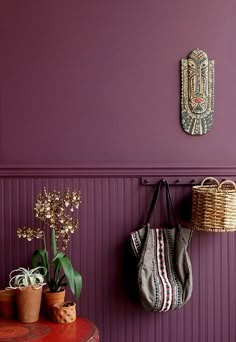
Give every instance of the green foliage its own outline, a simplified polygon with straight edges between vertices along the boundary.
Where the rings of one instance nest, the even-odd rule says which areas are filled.
[[[42,266],[47,269],[46,278],[47,283],[48,287],[51,292],[56,292],[60,291],[61,287],[68,285],[76,299],[78,299],[80,295],[82,287],[82,278],[80,274],[74,269],[70,260],[63,252],[58,252],[53,247],[54,256],[50,264],[49,260],[48,253],[45,249],[38,249],[33,253],[32,258],[32,263],[33,267],[37,267]],[[52,234],[52,245],[55,246],[55,234],[53,229]]]
[[[32,256],[32,263],[33,267],[43,267],[47,270],[45,275],[48,288],[52,292],[58,292],[63,287],[68,285],[74,295],[79,298],[82,287],[82,277],[73,267],[71,262],[64,252],[66,250],[72,234],[78,229],[79,221],[73,217],[74,209],[79,209],[81,201],[81,195],[80,191],[72,191],[66,190],[63,195],[57,191],[49,192],[44,188],[44,192],[38,194],[34,209],[36,218],[40,220],[42,224],[40,228],[22,227],[17,229],[17,236],[20,238],[24,238],[31,242],[34,239],[43,239],[43,249],[37,249]],[[49,236],[46,232],[46,229],[50,229],[51,233]]]

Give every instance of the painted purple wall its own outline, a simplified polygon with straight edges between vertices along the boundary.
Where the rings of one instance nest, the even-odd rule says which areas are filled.
[[[48,170],[44,170],[44,176],[24,176],[20,171],[18,176],[5,176],[1,178],[0,185],[1,200],[0,205],[0,257],[1,261],[0,272],[0,287],[6,286],[9,272],[16,267],[30,265],[30,256],[32,252],[38,246],[38,241],[30,243],[16,238],[16,228],[20,226],[31,226],[36,224],[33,215],[33,207],[35,196],[45,186],[50,189],[66,189],[66,187],[80,189],[82,194],[82,204],[79,212],[80,230],[73,236],[68,253],[77,269],[82,273],[84,285],[82,295],[78,303],[79,307],[78,314],[94,321],[99,328],[102,342],[224,342],[234,342],[236,338],[235,320],[236,316],[235,304],[236,300],[235,282],[236,266],[235,257],[236,235],[232,233],[214,234],[194,232],[190,250],[193,270],[194,285],[192,297],[182,309],[168,313],[145,313],[134,299],[134,288],[130,276],[133,272],[126,248],[127,242],[130,232],[140,225],[143,221],[150,199],[152,187],[148,186],[140,186],[140,176],[117,175],[115,176],[98,175],[96,170],[90,178],[81,174],[75,177],[67,175],[56,177],[46,176]],[[171,192],[179,217],[185,217],[187,212],[186,205],[189,201],[191,187],[178,185],[171,187]],[[154,221],[157,225],[160,219],[155,215]],[[161,211],[163,207],[162,201],[158,206]],[[178,169],[174,172],[179,176]]]
[[[80,231],[73,240],[69,253],[84,279],[84,287],[79,306],[79,314],[93,320],[98,325],[103,342],[235,342],[236,292],[235,234],[215,234],[194,233],[191,249],[194,277],[194,290],[192,298],[184,308],[173,313],[159,314],[144,313],[133,300],[124,284],[124,263],[125,245],[130,232],[141,223],[151,194],[151,187],[140,186],[140,176],[185,176],[189,179],[213,174],[236,179],[234,138],[235,134],[234,86],[236,75],[234,64],[236,59],[235,24],[236,3],[232,0],[186,1],[122,0],[116,1],[46,0],[36,1],[0,0],[0,7],[0,203],[0,257],[3,261],[0,267],[0,288],[6,285],[9,271],[19,265],[26,265],[35,246],[16,239],[16,227],[34,224],[33,205],[37,193],[45,186],[51,189],[77,188],[81,190],[83,200],[80,212]],[[180,127],[180,58],[186,58],[191,50],[198,47],[204,50],[216,64],[215,97],[215,118],[213,127],[209,134],[201,137],[190,137]],[[191,186],[175,186],[172,190],[179,217],[183,219],[183,203],[189,202]]]
[[[234,95],[236,48],[233,43],[235,36],[235,26],[234,21],[236,6],[233,0],[181,1],[130,0],[110,1],[46,0],[36,1],[1,0],[0,5],[1,39],[0,68],[1,113],[0,158],[1,163],[93,163],[97,164],[124,163],[186,164],[235,165],[234,133],[235,114]],[[210,133],[200,138],[187,135],[180,126],[180,59],[186,57],[191,50],[198,47],[205,50],[216,63],[215,116],[214,125]]]

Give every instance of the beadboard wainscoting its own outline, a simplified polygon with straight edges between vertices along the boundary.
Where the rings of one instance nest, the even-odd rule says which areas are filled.
[[[11,270],[20,266],[30,266],[31,252],[40,245],[38,240],[30,242],[16,237],[16,229],[23,226],[36,227],[38,224],[35,218],[33,209],[37,193],[45,187],[51,191],[55,189],[63,192],[66,188],[81,190],[82,203],[77,215],[80,222],[80,228],[73,236],[69,245],[68,254],[83,277],[83,291],[78,303],[78,314],[93,320],[100,330],[101,342],[112,342],[232,342],[236,340],[235,326],[236,314],[236,270],[235,253],[236,237],[234,233],[215,234],[200,232],[194,232],[190,249],[193,271],[193,294],[188,303],[178,311],[166,313],[145,313],[136,301],[133,274],[134,269],[128,247],[129,233],[143,224],[154,186],[142,185],[142,177],[162,177],[179,181],[171,187],[171,192],[179,220],[188,225],[191,213],[191,182],[212,175],[221,178],[236,179],[236,168],[178,168],[102,167],[98,168],[88,167],[83,168],[54,166],[50,167],[1,166],[0,175],[0,192],[1,196],[0,213],[0,255],[1,259],[0,272],[0,284],[2,288],[8,285],[8,275]],[[164,211],[164,197],[162,196],[153,219],[153,223],[162,224],[166,218]],[[158,208],[162,213],[161,217],[158,216]]]

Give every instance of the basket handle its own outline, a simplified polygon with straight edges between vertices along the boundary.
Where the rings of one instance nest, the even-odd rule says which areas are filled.
[[[219,182],[216,178],[212,177],[208,177],[204,179],[203,179],[201,183],[201,186],[203,186],[205,182],[211,180],[209,181],[214,181],[219,188],[220,183]]]
[[[226,181],[222,181],[219,186],[218,189],[222,189],[222,186],[228,184],[232,185],[234,189],[235,190],[236,190],[236,186],[235,182],[234,182],[231,180],[224,180]]]

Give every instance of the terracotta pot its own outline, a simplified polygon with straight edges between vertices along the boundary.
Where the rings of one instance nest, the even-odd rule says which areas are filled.
[[[16,289],[16,296],[17,316],[19,321],[23,323],[31,323],[35,322],[39,320],[39,316],[41,303],[42,293],[42,287],[38,288],[36,287],[30,286],[28,287],[23,288],[19,289]]]
[[[67,301],[63,303],[58,303],[53,305],[52,308],[52,318],[54,322],[59,323],[71,323],[75,321],[76,319],[76,303]]]
[[[16,292],[15,289],[6,289],[0,291],[0,316],[1,316],[7,319],[11,319],[16,318],[16,307],[15,296]]]
[[[64,303],[65,299],[65,289],[63,289],[57,292],[50,292],[49,289],[45,289],[47,290],[44,290],[44,305],[46,312],[50,317],[51,315],[51,309],[52,305],[59,303]]]

